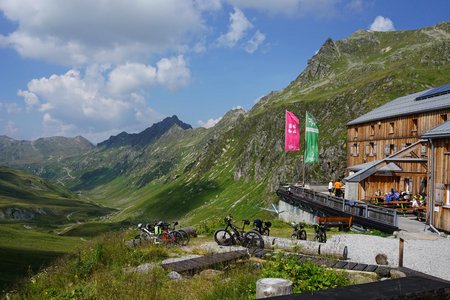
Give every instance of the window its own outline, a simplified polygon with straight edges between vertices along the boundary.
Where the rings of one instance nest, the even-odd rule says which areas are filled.
[[[444,122],[448,121],[447,120],[447,114],[441,114],[441,120]]]
[[[421,155],[422,157],[426,157],[427,155],[427,149],[426,145],[422,145],[421,148]]]
[[[417,134],[418,126],[418,120],[416,119],[412,119],[412,130],[413,134]]]
[[[358,138],[358,128],[354,128],[354,139],[357,140]]]
[[[390,144],[389,149],[389,155],[391,155],[397,152],[397,146],[394,144]]]
[[[370,134],[372,137],[375,133],[375,125],[371,125],[370,128]]]
[[[359,147],[358,143],[354,143],[352,146],[352,148],[351,155],[356,157],[359,156]]]
[[[450,206],[450,184],[446,184],[445,187],[444,204],[448,206]]]
[[[376,155],[376,151],[375,144],[374,142],[370,142],[369,145],[369,156],[374,156]]]
[[[394,132],[394,128],[395,130],[394,125],[395,125],[394,122],[390,122],[389,125],[389,134],[393,134]]]

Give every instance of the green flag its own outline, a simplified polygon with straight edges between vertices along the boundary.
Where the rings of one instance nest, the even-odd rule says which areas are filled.
[[[306,112],[305,139],[305,145],[304,162],[307,163],[318,162],[318,134],[319,130],[318,129],[317,120],[313,116]]]

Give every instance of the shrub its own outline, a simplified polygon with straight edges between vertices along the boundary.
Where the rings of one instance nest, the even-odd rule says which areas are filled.
[[[288,279],[293,281],[293,293],[301,293],[307,291],[315,291],[342,286],[348,285],[349,281],[344,274],[330,269],[325,268],[309,262],[300,262],[296,256],[288,255],[276,254],[273,260],[267,264],[265,264],[261,274],[261,278],[271,277]]]

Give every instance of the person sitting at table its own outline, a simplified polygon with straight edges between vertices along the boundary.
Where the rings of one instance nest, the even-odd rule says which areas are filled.
[[[400,198],[405,201],[409,201],[409,196],[407,192],[404,191],[400,193]]]
[[[400,199],[400,193],[396,191],[393,193],[393,197],[395,201],[399,201]]]
[[[385,202],[389,202],[392,201],[392,197],[391,192],[387,193],[385,195]]]

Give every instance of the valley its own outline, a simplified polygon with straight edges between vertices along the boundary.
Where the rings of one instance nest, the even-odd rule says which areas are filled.
[[[416,30],[388,32],[358,31],[340,41],[326,40],[318,52],[309,60],[306,68],[285,88],[262,97],[250,111],[231,109],[213,128],[195,128],[179,120],[177,116],[168,117],[139,133],[121,133],[95,145],[81,137],[69,138],[47,138],[34,141],[17,141],[4,135],[0,139],[0,183],[0,279],[0,290],[28,272],[28,265],[34,271],[65,253],[76,251],[78,246],[103,233],[128,230],[138,223],[161,219],[199,226],[221,223],[225,215],[231,214],[237,219],[258,217],[265,219],[274,217],[265,209],[278,201],[274,191],[280,182],[297,182],[304,179],[307,183],[323,183],[343,176],[346,168],[346,122],[396,97],[449,82],[450,66],[450,23],[442,23],[431,27]],[[306,165],[306,178],[302,178],[302,152],[284,152],[284,110],[294,111],[301,118],[302,128],[306,111],[315,116],[319,125],[319,163]]]

